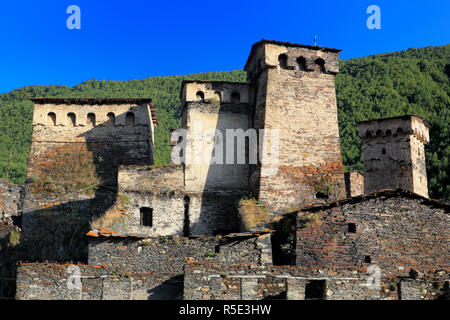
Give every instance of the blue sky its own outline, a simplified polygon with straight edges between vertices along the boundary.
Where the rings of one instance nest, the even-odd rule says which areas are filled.
[[[343,49],[340,58],[345,59],[432,45],[437,46],[450,43],[450,0],[407,1],[401,0],[297,1],[277,0],[206,1],[134,0],[121,1],[113,0],[42,0],[38,1],[9,0],[0,2],[0,93],[34,84],[60,84],[72,86],[85,80],[94,78],[100,80],[123,80],[140,79],[152,76],[177,75],[201,72],[243,69],[252,44],[264,38],[312,45],[316,34],[318,45]],[[66,25],[68,5],[79,5],[81,12],[81,30],[69,30]],[[369,30],[365,23],[370,15],[365,12],[369,5],[378,5],[381,11],[381,29]]]

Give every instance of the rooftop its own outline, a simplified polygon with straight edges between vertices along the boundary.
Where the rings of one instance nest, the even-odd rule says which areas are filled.
[[[224,81],[220,81],[202,80],[197,80],[187,79],[189,80],[184,80],[183,79],[181,87],[182,86],[186,83],[205,83],[222,84],[226,84],[239,85],[243,85],[247,86],[249,85],[245,82],[240,82]]]
[[[110,238],[108,237],[117,238],[141,239],[154,238],[156,237],[144,234],[134,233],[127,233],[123,232],[115,231],[107,227],[103,227],[98,229],[92,230],[87,233],[86,236],[96,238],[102,237],[103,238]],[[222,236],[225,238],[232,238],[234,239],[252,237],[256,237],[273,232],[274,230],[269,229],[265,228],[267,229],[262,229],[257,231],[253,231],[236,233],[231,233]],[[191,238],[202,238],[202,236],[191,236]]]
[[[267,44],[271,44],[288,47],[297,47],[302,48],[319,51],[331,52],[338,53],[342,51],[341,49],[331,48],[309,45],[299,44],[288,42],[275,41],[275,40],[262,39],[261,41],[254,43],[251,49],[251,51],[247,60],[244,70],[246,70],[247,67],[250,60],[254,53],[256,48],[262,45]]]
[[[450,203],[445,200],[429,199],[422,196],[413,192],[408,191],[400,189],[383,189],[378,191],[370,193],[343,199],[330,201],[324,204],[313,205],[305,207],[298,208],[285,213],[291,213],[301,211],[308,211],[325,210],[325,209],[351,203],[359,203],[371,199],[377,198],[381,198],[404,197],[405,198],[422,200],[422,203],[426,205],[445,209],[446,211],[450,212]]]
[[[148,104],[153,105],[152,99],[148,98],[78,98],[56,97],[37,97],[28,99],[37,104],[53,103],[56,104],[90,104],[94,105],[101,104],[130,104],[128,103],[137,104]]]
[[[359,121],[358,124],[368,123],[375,122],[379,122],[389,120],[399,119],[400,120],[409,120],[412,118],[418,118],[429,128],[432,126],[420,116],[418,115],[400,115],[402,116],[389,117],[385,118],[373,119],[363,121]]]

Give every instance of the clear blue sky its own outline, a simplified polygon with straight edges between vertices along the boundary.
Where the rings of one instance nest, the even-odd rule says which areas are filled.
[[[140,79],[152,76],[185,74],[201,72],[243,69],[252,44],[262,38],[306,44],[313,44],[314,35],[317,34],[318,45],[343,49],[342,59],[428,46],[437,46],[450,43],[450,0],[407,1],[403,0],[296,1],[278,0],[274,1],[256,0],[226,1],[118,0],[29,0],[5,0],[0,3],[0,93],[35,84],[60,84],[72,86],[87,79],[121,80]],[[67,7],[74,4],[81,8],[81,30],[70,30],[66,27]],[[368,5],[377,4],[381,10],[381,30],[369,30],[366,25]]]

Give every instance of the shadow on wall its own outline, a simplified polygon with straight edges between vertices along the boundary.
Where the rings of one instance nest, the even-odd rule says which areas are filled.
[[[220,130],[223,135],[216,135],[209,140],[210,143],[216,142],[217,149],[212,147],[210,159],[220,159],[217,153],[220,149],[223,150],[222,164],[212,163],[208,166],[201,199],[200,210],[197,222],[193,223],[190,227],[191,234],[225,234],[240,231],[241,227],[241,222],[238,213],[238,204],[240,199],[244,196],[248,196],[250,192],[249,181],[248,148],[249,138],[245,138],[245,164],[237,164],[237,137],[234,138],[234,160],[232,164],[226,164],[227,147],[226,129],[242,129],[245,131],[252,125],[251,121],[253,112],[249,104],[240,104],[240,97],[238,93],[233,93],[231,103],[227,103],[212,101],[209,104],[203,100],[201,95],[197,94],[200,108],[208,108],[208,114],[212,110],[217,113],[217,120],[215,129]],[[190,207],[189,216],[193,213]]]
[[[179,275],[171,278],[163,282],[159,285],[147,291],[149,294],[148,300],[182,300],[183,296],[184,282],[184,275]]]
[[[128,112],[117,116],[108,112],[108,121],[100,125],[96,124],[96,115],[92,113],[87,114],[88,131],[77,137],[85,137],[85,143],[69,142],[48,144],[45,151],[37,155],[33,163],[36,173],[33,178],[27,180],[28,206],[39,207],[37,203],[50,203],[37,209],[23,213],[23,228],[25,235],[25,240],[22,245],[22,261],[87,262],[87,242],[83,237],[90,229],[90,221],[100,217],[115,204],[117,193],[117,174],[119,165],[145,164],[153,164],[150,129],[148,125],[136,124],[134,113]],[[75,115],[68,113],[67,126],[76,124]],[[56,123],[49,114],[50,125]],[[118,126],[117,123],[126,123]]]
[[[15,289],[16,267],[17,257],[15,248],[15,244],[11,241],[13,231],[7,233],[3,232],[8,230],[2,229],[2,225],[0,225],[0,288],[0,300],[11,299],[15,294]]]

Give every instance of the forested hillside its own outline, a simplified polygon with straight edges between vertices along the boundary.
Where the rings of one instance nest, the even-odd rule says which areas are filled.
[[[344,164],[347,169],[362,169],[361,141],[357,136],[356,126],[358,121],[409,114],[416,114],[421,116],[431,125],[430,134],[430,142],[426,147],[427,172],[429,185],[430,196],[434,198],[441,198],[450,199],[450,167],[449,163],[450,149],[450,45],[438,47],[429,47],[367,57],[342,61],[340,65],[340,73],[336,78],[336,86],[339,116],[339,125],[341,140],[341,151]]]
[[[340,73],[336,78],[336,82],[343,163],[347,170],[356,169],[362,170],[361,143],[356,133],[356,123],[363,120],[407,114],[419,114],[431,124],[431,141],[426,150],[430,195],[435,198],[450,198],[450,169],[449,165],[450,145],[450,45],[439,47],[430,47],[348,60],[340,62]],[[9,178],[16,183],[23,183],[25,179],[26,164],[32,129],[32,112],[33,104],[26,98],[35,97],[141,97],[152,98],[158,110],[159,125],[156,129],[155,140],[155,160],[157,164],[168,163],[170,158],[169,129],[180,127],[179,102],[180,87],[182,79],[221,80],[244,82],[246,77],[244,71],[237,71],[195,74],[184,76],[153,77],[141,80],[121,81],[105,81],[89,80],[73,87],[53,85],[49,86],[30,86],[0,95],[0,178],[4,178],[7,170],[10,150],[14,150]]]

